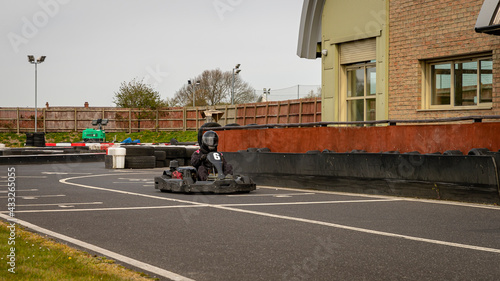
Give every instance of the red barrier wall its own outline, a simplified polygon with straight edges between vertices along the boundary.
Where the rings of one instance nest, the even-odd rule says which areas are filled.
[[[219,151],[234,152],[252,147],[258,148],[267,147],[273,152],[294,153],[302,153],[312,150],[321,150],[328,149],[337,152],[348,152],[356,149],[372,152],[398,151],[402,153],[406,152],[417,151],[424,153],[443,152],[447,150],[459,150],[466,154],[473,148],[487,148],[492,151],[498,151],[500,147],[500,122],[493,123],[454,124],[438,125],[404,125],[380,127],[328,127],[294,128],[252,129],[218,131],[219,137]]]

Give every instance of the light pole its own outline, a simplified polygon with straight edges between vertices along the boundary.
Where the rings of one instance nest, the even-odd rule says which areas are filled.
[[[35,65],[35,132],[37,132],[37,65],[45,61],[46,56],[43,56],[39,57],[35,62],[35,59],[33,55],[28,55],[28,60],[30,63]]]
[[[195,86],[193,93],[193,107],[195,107],[195,96],[196,88]],[[188,80],[188,84],[191,85],[192,85],[192,84],[191,80]],[[200,83],[199,79],[197,82],[196,80],[196,85],[199,85]]]
[[[271,88],[268,89],[264,88],[263,89],[263,93],[265,96],[265,100],[267,103],[268,99],[267,95],[270,94]]]
[[[239,70],[240,64],[237,64],[233,69],[232,75],[233,73],[232,80],[232,85],[231,100],[231,104],[234,105],[234,91],[235,79],[235,75],[236,75],[241,72],[240,68]]]

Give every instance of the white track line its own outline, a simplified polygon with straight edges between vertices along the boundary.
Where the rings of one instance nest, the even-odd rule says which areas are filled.
[[[103,202],[89,202],[87,203],[59,203],[41,204],[16,204],[17,207],[33,207],[50,206],[69,205],[96,205],[103,204]],[[20,211],[15,211],[18,212]]]
[[[40,213],[61,212],[86,212],[93,211],[91,212],[98,211],[114,211],[133,210],[137,210],[160,209],[165,209],[186,208],[209,207],[212,205],[203,204],[205,205],[187,205],[165,206],[159,206],[137,207],[127,207],[105,208],[99,208],[77,209],[64,209],[42,210],[31,210],[17,211],[14,213]],[[8,213],[7,211],[0,213]]]
[[[228,195],[225,196],[229,197],[267,197],[286,196],[302,196],[309,195],[313,195],[316,193],[309,193],[303,192],[305,193],[292,193],[274,194],[244,194]]]
[[[470,203],[451,201],[424,199],[412,198],[383,195],[352,193],[331,191],[321,190],[314,190],[315,193],[328,194],[332,194],[341,196],[345,196],[362,197],[386,199],[397,198],[398,200],[402,200],[412,202],[417,202],[435,204],[448,205],[465,207],[486,209],[499,210],[500,212],[500,206],[485,204],[474,203]],[[258,188],[279,190],[298,191],[303,190],[296,188],[277,187],[267,186],[259,186]],[[305,193],[310,190],[304,190]]]
[[[240,204],[236,203],[232,204],[226,204],[210,205],[213,206],[231,207],[248,206],[272,206],[295,205],[304,205],[327,204],[332,204],[355,203],[362,203],[379,202],[402,201],[404,200],[392,199],[370,199],[368,200],[355,200],[333,201],[313,201],[307,202],[309,201],[301,202],[290,202],[268,203],[246,203]]]
[[[21,196],[17,196],[19,197],[26,200],[31,200],[40,198],[44,198],[61,197],[65,197],[66,195],[61,194],[59,195],[37,195],[31,196],[27,195]],[[1,199],[9,198],[7,196],[0,196],[0,200]]]
[[[389,237],[409,240],[453,247],[467,249],[500,254],[500,249],[489,248],[464,244],[443,241],[398,234],[373,230],[325,222],[300,218],[277,215],[269,213],[233,208],[220,205],[214,205],[206,204],[184,200],[173,199],[124,191],[77,184],[68,182],[68,180],[97,176],[108,176],[106,175],[93,175],[91,176],[74,177],[70,178],[62,179],[59,182],[66,184],[78,186],[87,188],[133,195],[158,199],[174,201],[197,205],[205,205],[209,207],[226,210],[237,212],[282,219],[331,227],[365,233]],[[371,196],[372,198],[399,199],[403,198],[398,198],[386,196]],[[363,197],[371,197],[368,195],[364,195]],[[468,206],[468,204],[464,204],[464,206]]]
[[[0,217],[10,222],[14,222],[24,226],[36,232],[44,234],[67,242],[100,254],[106,256],[110,258],[133,266],[160,276],[168,278],[172,280],[187,281],[195,281],[188,278],[169,271],[163,269],[131,258],[105,249],[89,243],[58,233],[52,231],[38,226],[22,220],[13,220],[9,215],[0,214]]]
[[[398,234],[354,227],[332,223],[286,216],[278,215],[262,212],[246,210],[214,205],[210,207],[221,209],[244,213],[252,214],[257,215],[275,218],[301,222],[331,227],[348,230],[364,233],[377,235],[396,238],[400,238],[415,241],[460,248],[500,254],[500,249],[489,248],[464,244],[443,241]]]
[[[21,190],[23,189],[19,190],[17,188],[15,192],[30,192],[39,191],[39,189],[31,189]],[[10,192],[6,190],[4,191],[0,191],[0,193],[8,193]]]

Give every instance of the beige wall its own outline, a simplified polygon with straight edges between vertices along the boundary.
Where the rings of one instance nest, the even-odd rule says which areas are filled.
[[[322,55],[322,113],[323,121],[345,121],[347,117],[345,113],[346,101],[342,98],[341,85],[342,74],[339,60],[340,48],[340,44],[346,42],[369,38],[376,38],[377,52],[376,50],[377,70],[377,120],[386,119],[388,115],[387,100],[387,58],[388,48],[387,35],[388,31],[387,24],[387,15],[388,5],[386,0],[351,0],[347,1],[333,0],[326,0],[323,10],[322,19],[322,50],[327,50],[327,55]]]

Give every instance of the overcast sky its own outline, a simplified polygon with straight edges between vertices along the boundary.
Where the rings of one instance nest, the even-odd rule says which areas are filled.
[[[92,106],[114,106],[113,97],[122,82],[138,78],[154,86],[163,98],[171,98],[188,80],[206,70],[219,68],[223,71],[230,71],[237,63],[241,64],[241,77],[259,92],[264,88],[278,89],[299,85],[321,85],[320,60],[301,59],[296,54],[299,26],[303,0],[62,0],[0,0],[1,27],[0,107],[33,107],[35,102],[34,66],[28,62],[27,55],[32,54],[37,58],[42,55],[47,56],[46,61],[38,65],[38,106],[45,106],[46,101],[52,106],[82,106],[86,101]]]

